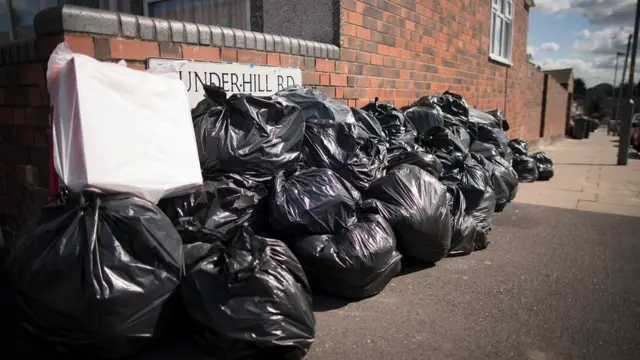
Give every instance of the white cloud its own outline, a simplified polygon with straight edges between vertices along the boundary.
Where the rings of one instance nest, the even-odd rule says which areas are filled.
[[[548,13],[560,13],[570,11],[576,11],[581,13],[590,21],[595,24],[632,24],[635,14],[636,0],[535,0],[536,7]]]
[[[532,54],[530,55],[534,56],[539,53],[546,52],[556,52],[560,50],[560,45],[554,42],[545,42],[547,43],[543,43],[539,46],[528,46],[527,49],[527,53]]]
[[[601,83],[612,83],[614,74],[615,58],[608,56],[600,56],[590,61],[583,58],[544,59],[537,62],[543,70],[548,70],[573,68],[575,78],[582,77],[587,86],[591,87]],[[619,64],[617,80],[616,83],[620,81],[624,59],[622,57]],[[636,83],[640,77],[640,73],[635,73]]]
[[[591,31],[587,29],[583,30],[577,34],[573,46],[575,50],[590,52],[596,54],[613,54],[616,52],[626,52],[628,37],[633,31],[633,27],[610,27],[596,31]]]

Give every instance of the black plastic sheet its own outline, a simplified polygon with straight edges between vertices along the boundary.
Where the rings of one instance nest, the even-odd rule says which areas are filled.
[[[356,211],[361,198],[360,193],[356,190],[345,180],[330,169],[312,169],[304,170],[292,175],[283,173],[279,174],[275,179],[271,193],[270,204],[271,210],[270,214],[272,226],[284,236],[294,236],[335,234],[347,229],[356,222]]]
[[[196,336],[210,348],[213,356],[223,359],[302,359],[309,350],[315,335],[315,320],[312,308],[311,290],[301,266],[289,249],[280,241],[257,236],[247,227],[240,227],[231,237],[218,237],[213,234],[203,236],[200,244],[202,255],[198,264],[185,278],[181,287],[182,300],[193,324],[191,328]]]
[[[405,117],[401,111],[389,104],[383,104],[378,102],[378,97],[375,101],[363,107],[362,109],[372,114],[379,122],[389,141],[400,141],[408,143],[414,143],[417,133],[413,126]]]
[[[434,177],[439,178],[443,171],[442,165],[436,156],[421,150],[415,151],[407,151],[398,153],[389,158],[389,164],[388,169],[392,169],[403,164],[414,165],[426,171]]]
[[[468,122],[461,118],[452,116],[447,114],[443,114],[443,120],[444,127],[448,129],[449,131],[459,139],[465,150],[469,150],[471,143],[471,135],[468,129]]]
[[[554,175],[554,165],[552,160],[548,157],[546,153],[542,152],[537,152],[530,155],[531,158],[534,159],[537,165],[538,175],[538,181],[546,181],[551,179]]]
[[[487,113],[493,116],[499,123],[502,130],[507,131],[510,129],[510,126],[502,111],[497,109],[489,111]]]
[[[24,326],[39,339],[66,353],[68,357],[89,358],[117,358],[135,354],[174,328],[178,307],[173,296],[183,276],[184,268],[181,238],[167,217],[154,204],[141,199],[125,196],[98,197],[94,194],[86,194],[86,198],[66,199],[65,204],[55,203],[45,206],[35,220],[29,225],[27,233],[11,250],[11,256],[7,265],[8,274],[15,288]]]
[[[225,233],[241,225],[250,226],[254,231],[259,232],[266,227],[268,219],[268,188],[263,184],[235,174],[230,174],[223,176],[217,177],[210,181],[205,181],[203,187],[193,193],[181,196],[162,199],[158,205],[176,227],[183,239],[193,235],[190,229],[203,227],[210,230],[216,230]]]
[[[363,299],[380,293],[400,270],[401,266],[401,255],[395,251],[396,243],[393,231],[388,222],[378,215],[370,214],[364,214],[359,217],[358,222],[352,225],[348,229],[334,235],[316,235],[296,240],[292,246],[292,250],[302,265],[313,289],[318,290],[342,297],[353,299]]]
[[[308,120],[306,125],[303,152],[304,161],[311,167],[326,168],[334,171],[360,191],[364,190],[374,181],[382,176],[384,167],[387,161],[387,148],[383,141],[368,134],[357,123],[340,123],[324,120]]]
[[[499,152],[495,146],[491,144],[476,140],[471,144],[470,148],[470,152],[477,154],[485,158],[490,158],[496,156],[500,156]]]
[[[450,183],[459,187],[465,198],[467,214],[479,206],[484,196],[485,191],[490,183],[489,173],[475,160],[471,156],[465,155],[464,156],[458,155],[449,157],[445,154],[436,154],[441,161],[443,166],[443,174],[439,179],[444,183]]]
[[[426,133],[433,126],[444,126],[443,114],[438,105],[432,104],[423,104],[425,105],[411,107],[402,111],[405,117],[413,126],[416,130],[418,135]]]
[[[477,136],[476,140],[493,145],[496,149],[501,157],[503,157],[507,162],[511,163],[513,157],[513,153],[509,146],[509,140],[506,134],[502,129],[498,128],[491,128],[487,126],[481,125],[477,125]]]
[[[372,136],[376,137],[386,142],[388,140],[386,135],[377,119],[370,113],[364,110],[352,107],[351,110],[357,124],[359,124],[366,132]]]
[[[429,129],[424,135],[421,140],[422,145],[433,152],[443,152],[449,154],[455,153],[464,154],[468,153],[467,148],[460,140],[457,136],[453,135],[449,130],[441,126],[436,126]]]
[[[528,144],[524,141],[519,139],[509,140],[508,145],[511,149],[515,157],[516,156],[528,156]]]
[[[297,86],[293,86],[276,93],[276,95],[287,99],[297,105],[301,108],[304,120],[315,120],[313,119],[329,120],[339,122],[355,122],[354,117],[349,107],[336,100],[332,99],[326,94],[316,89],[304,88]]]
[[[363,194],[365,198],[372,200],[380,213],[391,225],[396,235],[397,249],[403,256],[431,263],[436,262],[446,255],[450,245],[451,237],[451,217],[448,206],[446,188],[437,179],[421,169],[413,165],[401,165],[390,171],[387,175],[373,183],[367,191]]]
[[[193,119],[201,166],[204,176],[208,177],[231,173],[239,174],[260,181],[269,180],[280,171],[292,168],[299,158],[304,134],[304,119],[300,108],[286,99],[277,97],[257,97],[250,95],[232,95],[229,99],[218,98],[211,102],[211,98],[202,100],[208,104],[223,103],[223,105],[211,107],[208,111],[199,113],[191,112],[196,115]],[[211,87],[205,87],[208,96],[224,96]]]
[[[513,160],[513,169],[517,172],[519,181],[527,183],[537,181],[539,175],[538,173],[537,162],[533,158],[526,156],[516,156]]]
[[[470,109],[463,97],[457,94],[453,93],[447,91],[439,97],[438,104],[444,113],[446,113],[452,116],[457,116],[461,117],[465,119],[469,118],[470,113]]]
[[[453,185],[447,186],[448,196],[448,205],[451,216],[451,224],[452,230],[450,247],[448,251],[448,256],[461,256],[471,254],[474,249],[474,241],[477,230],[476,225],[472,217],[465,213],[466,203],[463,195],[459,189]]]
[[[480,250],[486,248],[489,242],[488,237],[493,225],[494,214],[494,210],[496,206],[496,200],[494,190],[490,187],[488,187],[480,204],[471,215],[481,233],[476,235],[474,242],[474,246],[475,250]]]

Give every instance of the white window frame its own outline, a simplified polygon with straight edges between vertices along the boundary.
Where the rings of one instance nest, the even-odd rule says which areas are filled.
[[[149,4],[151,3],[164,1],[166,0],[144,0],[143,3],[143,15],[149,17]],[[245,1],[246,5],[246,7],[247,19],[251,19],[251,1]],[[202,24],[205,25],[217,25],[215,24]],[[252,25],[248,23],[249,27]]]
[[[491,0],[491,24],[489,48],[489,57],[493,60],[508,65],[512,66],[513,39],[515,30],[514,26],[515,14],[515,0]],[[500,49],[494,49],[494,42],[496,25],[494,19],[501,21],[502,25],[501,28],[502,32],[500,45]],[[510,28],[508,40],[503,38],[506,29],[505,24],[509,24]],[[504,54],[501,48],[507,45],[506,54]],[[508,5],[510,5],[510,13],[508,13]]]

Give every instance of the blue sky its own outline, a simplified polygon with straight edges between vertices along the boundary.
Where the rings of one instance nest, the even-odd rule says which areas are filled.
[[[625,52],[628,36],[632,31],[637,0],[535,0],[536,6],[530,11],[529,33],[527,50],[533,57],[533,61],[538,64],[545,70],[565,68],[573,68],[577,77],[582,77],[589,87],[604,82],[613,83],[616,51]],[[619,73],[617,82],[619,82],[624,57],[620,57]],[[639,73],[636,79],[640,79]]]

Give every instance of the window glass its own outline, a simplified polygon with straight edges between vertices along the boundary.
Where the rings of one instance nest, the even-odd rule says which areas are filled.
[[[248,30],[250,29],[250,15],[249,0],[147,0],[147,10],[148,16],[153,17],[205,24],[222,26]]]

